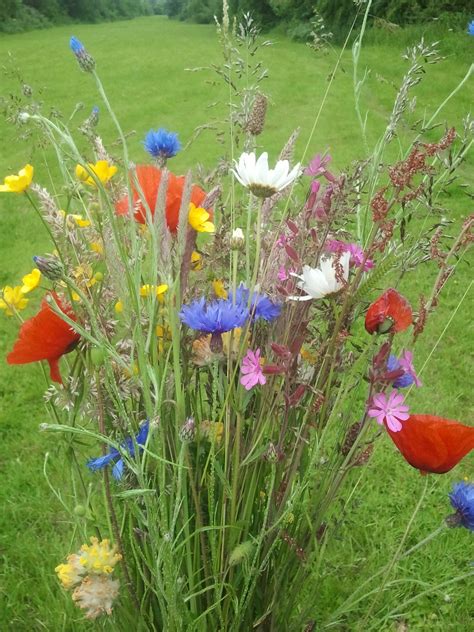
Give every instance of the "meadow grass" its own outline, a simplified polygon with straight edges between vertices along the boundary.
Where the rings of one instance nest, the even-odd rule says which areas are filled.
[[[45,111],[55,106],[67,120],[79,101],[85,105],[71,124],[78,126],[95,104],[100,105],[91,77],[79,72],[67,45],[71,33],[79,37],[93,54],[111,102],[129,138],[131,160],[146,161],[141,142],[145,132],[160,125],[177,131],[186,143],[196,127],[226,116],[228,92],[212,73],[185,71],[221,62],[214,27],[183,24],[158,17],[101,25],[59,28],[0,38],[0,61],[8,73],[1,77],[1,95],[18,91],[18,80],[11,73],[16,68],[45,104]],[[0,365],[0,435],[3,443],[0,459],[0,554],[3,560],[0,583],[0,628],[8,630],[66,630],[113,629],[113,619],[92,625],[84,622],[59,587],[53,569],[76,546],[71,520],[49,489],[43,476],[44,453],[51,453],[52,481],[60,481],[59,454],[67,450],[66,440],[38,433],[38,425],[46,419],[41,397],[46,385],[37,366],[9,367],[3,360]],[[355,492],[315,594],[323,616],[332,611],[351,591],[390,559],[392,550],[397,547],[426,482],[402,460],[388,440],[379,443],[369,466],[358,482],[359,471],[354,473]],[[469,571],[471,536],[466,530],[448,531],[394,569],[376,609],[389,615],[381,630],[391,630],[402,621],[412,630],[472,630],[474,623],[472,581],[445,587],[404,606],[405,600]],[[424,366],[421,376],[425,387],[410,394],[411,409],[472,422],[472,290],[466,294],[472,274],[466,260],[459,262],[457,275],[443,292],[441,303],[416,347],[417,366]],[[271,97],[267,123],[259,143],[274,159],[296,125],[301,128],[295,158],[302,157],[340,50],[320,55],[277,34],[275,45],[261,51],[270,76],[262,88]],[[330,150],[335,167],[341,170],[366,154],[353,103],[351,58],[349,50],[344,54],[306,152],[306,161],[317,151]],[[362,93],[362,109],[368,111],[368,143],[373,145],[384,127],[406,66],[401,57],[407,39],[400,33],[377,38],[362,53],[361,66],[371,69]],[[23,198],[4,194],[0,199],[0,285],[15,284],[32,267],[31,256],[50,249],[42,228]],[[474,39],[461,34],[448,34],[438,45],[446,57],[413,92],[422,111],[428,118],[465,75],[473,58]],[[18,131],[1,120],[0,178],[30,162],[36,167],[35,180],[50,188],[57,172],[52,151],[18,139]],[[472,455],[451,475],[429,478],[423,505],[415,519],[406,544],[407,549],[437,527],[449,510],[447,495],[453,480],[473,475]],[[172,169],[181,173],[198,162],[211,169],[225,149],[209,129],[173,160]],[[446,105],[429,137],[434,140],[443,134],[444,121],[458,128],[474,97],[473,79]],[[472,179],[472,152],[450,192],[442,201],[454,219],[462,219],[473,209],[463,185]],[[415,305],[420,291],[426,291],[438,271],[432,262],[404,281],[403,290]],[[4,358],[15,337],[18,324],[0,314],[0,357]],[[104,116],[98,129],[109,147],[116,139],[111,122]],[[353,612],[353,625],[333,629],[358,630],[367,601]],[[392,159],[406,144],[404,137],[392,142]]]

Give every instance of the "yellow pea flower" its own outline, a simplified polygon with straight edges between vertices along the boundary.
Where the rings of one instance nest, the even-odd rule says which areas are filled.
[[[188,220],[193,229],[199,232],[205,232],[212,233],[215,231],[215,227],[213,223],[209,221],[210,215],[205,209],[200,207],[196,207],[192,202],[189,206],[189,211]]]
[[[68,214],[63,210],[59,210],[59,214],[63,217],[68,227],[73,227],[75,223],[80,228],[87,227],[91,225],[91,221],[87,219],[84,219],[82,215],[78,214]]]
[[[33,166],[27,164],[24,168],[19,171],[18,175],[12,175],[4,177],[4,184],[0,186],[0,192],[11,192],[20,193],[25,191],[30,185],[32,181],[34,170]]]
[[[227,299],[228,297],[228,293],[225,288],[222,280],[217,280],[217,279],[212,282],[212,286],[215,294],[218,298]]]
[[[197,271],[201,270],[203,268],[202,257],[197,251],[193,251],[191,257],[191,266],[192,270]]]
[[[89,186],[93,187],[97,187],[96,180],[97,178],[104,185],[110,180],[117,171],[117,167],[113,165],[109,165],[108,161],[104,160],[100,160],[94,164],[88,163],[89,170],[85,169],[82,165],[76,165],[75,172],[77,178]],[[90,170],[96,177],[96,179],[90,175]]]
[[[161,284],[157,286],[149,285],[151,284],[146,284],[141,287],[139,292],[141,297],[149,297],[154,290],[156,296],[161,303],[164,299],[163,295],[168,289],[168,284]]]
[[[25,294],[31,291],[36,288],[39,284],[41,280],[41,274],[40,269],[34,268],[31,273],[26,275],[22,277],[22,281],[23,285],[21,287],[21,293]]]
[[[16,310],[17,311],[23,310],[27,306],[29,299],[25,298],[21,286],[17,286],[13,287],[9,286],[5,286],[2,291],[2,298],[0,298],[0,309],[4,309],[7,316],[13,316]]]

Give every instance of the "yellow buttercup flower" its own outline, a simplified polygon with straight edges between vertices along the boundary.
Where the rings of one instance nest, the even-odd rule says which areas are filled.
[[[199,232],[205,232],[212,233],[215,231],[215,227],[213,223],[209,221],[210,215],[205,209],[200,207],[196,207],[192,202],[189,206],[189,211],[188,220],[193,229]]]
[[[212,282],[212,286],[215,294],[218,298],[227,299],[228,297],[228,293],[225,288],[222,280],[217,280],[217,279]]]
[[[22,277],[22,281],[23,285],[21,287],[21,293],[25,294],[31,291],[36,288],[39,284],[41,280],[41,274],[40,269],[34,268],[31,273],[26,275]]]
[[[157,286],[147,284],[140,287],[140,296],[145,298],[150,296],[153,291],[155,292],[156,296],[161,303],[164,299],[163,295],[168,289],[168,284],[161,284]]]
[[[97,187],[96,180],[97,179],[104,185],[110,180],[117,171],[117,167],[113,165],[109,165],[108,161],[104,160],[100,160],[94,164],[88,162],[88,170],[81,165],[78,164],[75,169],[76,176],[79,180],[92,187]],[[90,172],[94,174],[96,178],[91,175]]]
[[[118,300],[114,306],[115,312],[119,314],[123,312],[123,304],[122,300]]]
[[[197,251],[193,251],[191,257],[191,266],[192,270],[197,271],[201,270],[203,268],[202,257]]]
[[[21,286],[17,286],[13,287],[9,286],[5,286],[2,291],[2,298],[0,298],[0,309],[4,309],[7,316],[13,316],[15,312],[26,308],[29,299],[25,298]]]
[[[0,186],[0,192],[11,192],[20,193],[25,191],[30,185],[32,181],[34,170],[33,166],[27,164],[24,168],[19,171],[18,175],[12,175],[4,177],[4,184]]]

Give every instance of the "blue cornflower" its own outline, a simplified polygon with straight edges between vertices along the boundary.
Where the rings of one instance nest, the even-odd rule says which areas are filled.
[[[474,36],[474,20],[468,24],[468,28],[467,33],[472,36]]]
[[[110,448],[108,453],[105,455],[88,461],[87,465],[92,471],[96,471],[105,467],[112,462],[114,463],[112,473],[115,479],[119,480],[122,478],[124,470],[124,462],[120,452],[114,448]],[[138,433],[135,436],[135,443],[131,436],[127,437],[121,445],[121,447],[127,450],[131,457],[135,457],[135,445],[144,446],[148,437],[149,427],[149,422],[147,421],[141,425]],[[139,446],[139,450],[140,452],[144,449]]]
[[[77,39],[77,38],[73,36],[70,40],[70,47],[73,53],[77,56],[86,51],[81,41]]]
[[[453,489],[449,496],[451,504],[456,511],[454,518],[454,523],[460,526],[462,525],[471,531],[474,531],[474,484],[465,482],[460,482],[453,485]]]
[[[144,142],[145,149],[149,152],[152,157],[157,158],[170,158],[176,155],[180,151],[181,146],[176,133],[170,132],[163,128],[159,128],[158,130],[150,130],[146,136]]]
[[[406,372],[404,374],[397,378],[393,381],[393,386],[396,388],[404,388],[410,386],[414,383],[414,378],[410,373]],[[394,371],[399,369],[403,370],[401,365],[397,357],[391,354],[387,361],[387,367],[388,371]]]
[[[241,283],[236,291],[235,303],[249,308],[250,314],[254,320],[262,318],[269,322],[275,319],[281,314],[282,304],[272,302],[266,295],[254,292],[250,300],[250,290]],[[229,292],[229,300],[232,301],[233,297],[233,293]]]
[[[234,305],[230,299],[221,299],[209,302],[203,297],[194,301],[188,305],[183,305],[179,315],[182,322],[192,329],[203,332],[213,334],[221,334],[237,327],[243,327],[249,316],[249,311],[247,307],[238,303]]]

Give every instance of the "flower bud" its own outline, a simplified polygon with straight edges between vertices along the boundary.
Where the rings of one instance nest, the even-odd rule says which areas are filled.
[[[76,505],[73,510],[75,515],[79,517],[85,517],[87,512],[86,507],[83,505]]]
[[[45,277],[52,281],[60,280],[64,275],[64,268],[62,263],[57,257],[49,255],[43,256],[34,256],[33,259],[36,265],[36,266]]]
[[[93,57],[88,53],[81,42],[76,38],[72,37],[70,41],[70,47],[76,58],[82,70],[86,72],[92,72],[95,67],[95,61]]]
[[[188,441],[194,441],[196,431],[194,418],[189,417],[181,428],[179,434],[180,438],[183,442]]]
[[[231,248],[235,250],[240,250],[244,248],[245,242],[245,237],[243,232],[241,228],[237,228],[233,230],[230,242]]]

